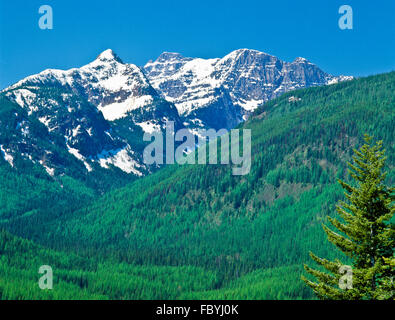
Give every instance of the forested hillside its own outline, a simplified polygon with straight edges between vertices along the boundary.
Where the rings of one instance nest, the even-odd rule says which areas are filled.
[[[213,289],[218,286],[218,276],[213,272],[208,272],[202,268],[192,267],[175,267],[135,266],[124,263],[116,262],[110,259],[101,259],[93,257],[81,257],[74,254],[59,252],[36,245],[30,241],[18,238],[0,230],[0,299],[150,299],[176,299],[197,292]],[[48,265],[52,267],[54,277],[52,290],[41,290],[38,285],[38,279],[43,275],[38,273],[39,267],[43,265]]]
[[[87,190],[77,195],[81,202],[68,202],[72,209],[64,213],[54,212],[56,219],[52,219],[48,210],[42,215],[19,214],[17,219],[12,219],[12,210],[4,211],[1,226],[19,236],[34,239],[42,245],[57,250],[66,259],[74,255],[93,257],[89,266],[74,268],[71,260],[59,267],[65,275],[81,269],[80,283],[71,281],[79,295],[100,295],[111,298],[192,298],[263,299],[311,298],[311,292],[301,283],[302,264],[308,260],[308,250],[314,251],[317,255],[332,258],[336,256],[335,248],[326,242],[321,226],[327,215],[334,215],[334,204],[344,196],[336,178],[347,179],[346,164],[355,148],[361,144],[364,132],[384,141],[387,157],[388,184],[393,184],[395,178],[394,159],[395,95],[395,72],[331,85],[290,92],[261,106],[242,127],[252,129],[252,171],[246,176],[233,176],[231,166],[217,165],[201,165],[169,166],[117,190],[112,191],[83,207],[84,198],[91,199],[92,194]],[[144,292],[119,285],[125,273],[129,276],[136,272],[143,277],[145,273],[156,275],[144,284],[153,290]],[[23,258],[22,250],[15,249],[20,255],[13,255],[14,264],[8,263],[10,253],[2,254],[2,265],[14,271],[3,274],[0,278],[4,283],[20,272],[35,273],[38,266],[32,271],[13,270]],[[12,185],[1,189],[1,198],[13,193]],[[113,269],[102,280],[100,267]],[[37,187],[34,179],[29,189],[22,189],[33,194]],[[96,290],[95,285],[109,286],[104,290]],[[30,297],[30,293],[20,293],[22,298]],[[34,246],[23,240],[11,240]],[[161,284],[154,281],[157,277],[161,278]],[[32,260],[31,267],[39,261]],[[179,282],[171,279],[178,276]]]

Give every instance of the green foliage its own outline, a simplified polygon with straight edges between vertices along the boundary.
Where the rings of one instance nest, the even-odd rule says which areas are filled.
[[[382,149],[382,141],[372,145],[372,138],[366,135],[365,139],[366,143],[359,150],[354,150],[353,163],[349,163],[350,168],[349,173],[358,186],[353,186],[343,181],[339,180],[344,190],[348,202],[341,202],[337,210],[343,221],[328,216],[330,223],[339,231],[336,232],[324,225],[324,229],[330,241],[352,260],[352,287],[346,288],[338,288],[339,280],[343,275],[339,268],[343,265],[339,260],[333,261],[322,259],[312,253],[311,258],[333,274],[328,274],[305,266],[306,271],[316,277],[319,283],[302,278],[321,299],[394,299],[394,288],[392,279],[395,274],[395,269],[391,267],[390,259],[394,257],[395,241],[395,226],[389,222],[395,213],[393,189],[383,184],[386,174],[383,170],[386,158]]]
[[[305,287],[302,282],[297,280],[297,276],[302,273],[302,268],[299,266],[292,265],[283,267],[268,269],[259,269],[237,279],[231,282],[220,289],[214,290],[209,290],[201,292],[190,292],[181,296],[182,299],[229,300],[239,299],[244,300],[286,300],[311,299],[311,294],[308,288]]]
[[[31,299],[177,299],[186,293],[191,294],[196,291],[208,290],[216,288],[218,281],[218,276],[213,272],[207,272],[201,268],[189,267],[134,266],[126,263],[121,263],[108,259],[103,261],[95,257],[83,258],[74,254],[67,254],[44,248],[26,240],[15,237],[4,231],[0,231],[0,299],[8,300]],[[54,277],[52,290],[41,290],[37,282],[41,276],[38,272],[39,266],[48,265],[52,268]]]

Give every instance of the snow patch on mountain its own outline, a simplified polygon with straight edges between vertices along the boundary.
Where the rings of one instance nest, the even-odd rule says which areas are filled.
[[[334,84],[344,81],[349,81],[354,79],[354,77],[352,76],[344,76],[342,75],[338,77],[335,77],[331,79],[327,82],[328,85],[333,84]]]
[[[147,105],[152,104],[153,100],[152,96],[145,95],[140,97],[131,97],[122,102],[116,102],[103,106],[99,106],[98,109],[102,112],[105,119],[111,121],[117,120],[127,116],[128,112],[140,108],[142,108]]]
[[[49,168],[51,167],[47,166],[43,160],[40,160],[39,162],[46,171],[48,174],[49,175],[53,177],[55,173],[55,169],[53,168]]]
[[[9,153],[7,151],[3,145],[0,145],[0,151],[5,161],[7,161],[11,166],[12,167],[14,166],[13,161],[14,160],[12,155]]]
[[[87,162],[85,157],[80,154],[78,150],[67,145],[68,151],[68,152],[74,156],[79,160],[83,162],[85,166],[88,171],[89,172],[93,171],[91,165]]]
[[[135,124],[142,128],[144,132],[150,133],[157,132],[161,130],[161,126],[160,125],[155,123],[152,121],[144,121],[146,122],[137,123]]]
[[[19,90],[14,90],[7,93],[6,96],[11,98],[23,108],[27,108],[28,109],[28,113],[30,116],[33,112],[38,110],[38,107],[34,105],[34,101],[36,97],[34,93],[27,89],[17,89]]]
[[[111,164],[119,168],[127,173],[132,173],[141,177],[142,173],[137,169],[142,166],[136,162],[130,155],[132,151],[129,145],[125,147],[115,150],[104,150],[99,154],[95,157],[98,159],[100,165],[104,168],[108,168],[109,164]]]

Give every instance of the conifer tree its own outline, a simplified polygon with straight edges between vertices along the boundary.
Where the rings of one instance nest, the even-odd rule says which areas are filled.
[[[303,280],[309,285],[320,299],[345,299],[349,300],[370,299],[394,299],[394,288],[393,277],[395,272],[394,253],[394,224],[390,222],[395,210],[393,188],[387,187],[384,183],[386,174],[383,170],[386,158],[385,152],[382,148],[382,140],[373,145],[371,136],[365,135],[365,144],[358,150],[354,150],[353,163],[348,163],[349,167],[348,171],[354,181],[354,185],[338,180],[345,192],[347,202],[341,201],[336,208],[342,219],[327,217],[336,231],[332,230],[328,226],[322,225],[329,241],[344,253],[353,264],[348,267],[343,265],[338,259],[331,261],[321,258],[310,252],[311,257],[322,269],[326,269],[330,273],[304,266],[305,270],[316,278],[317,282],[313,282],[302,276]]]

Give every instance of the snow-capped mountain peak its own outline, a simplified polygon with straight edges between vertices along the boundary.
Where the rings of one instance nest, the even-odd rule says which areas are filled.
[[[182,60],[186,59],[180,53],[172,52],[164,52],[158,57],[157,61],[163,62],[166,61]]]
[[[116,61],[120,63],[124,63],[123,62],[119,57],[117,54],[116,55],[112,49],[108,49],[102,52],[102,53],[98,55],[97,60],[104,61]]]
[[[142,162],[142,152],[129,144],[129,139],[134,135],[141,135],[141,130],[149,132],[153,128],[162,128],[166,119],[174,121],[178,124],[182,123],[174,106],[163,99],[151,85],[141,69],[135,65],[125,63],[109,48],[103,52],[93,61],[79,68],[74,68],[67,70],[48,69],[36,75],[30,76],[20,81],[3,92],[7,97],[28,111],[29,116],[34,117],[47,127],[48,131],[62,137],[65,142],[64,148],[72,155],[83,163],[84,167],[89,171],[93,169],[92,161],[107,169],[110,163],[126,172],[141,175],[143,171],[147,169]],[[111,132],[112,128],[124,132],[127,137]],[[130,118],[120,124],[115,122],[124,118]],[[142,137],[134,137],[133,139],[142,141]],[[134,133],[126,134],[129,130]],[[52,164],[52,168],[57,165]]]
[[[296,57],[292,63],[310,63],[306,58],[302,57],[297,57],[297,59]]]

